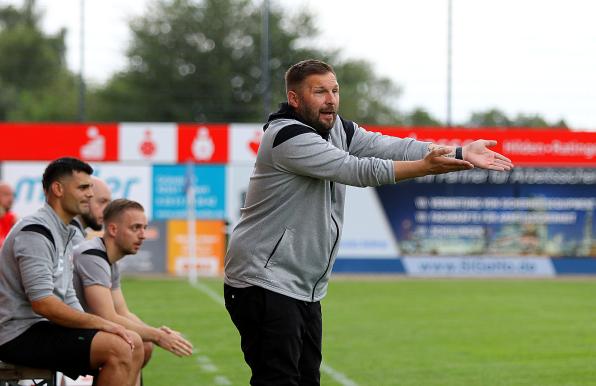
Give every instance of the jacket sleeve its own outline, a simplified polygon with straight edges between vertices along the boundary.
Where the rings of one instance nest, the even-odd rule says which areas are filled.
[[[354,132],[349,149],[349,153],[359,157],[375,157],[400,161],[418,160],[424,158],[427,153],[428,146],[431,142],[424,142],[418,141],[412,138],[401,138],[384,135],[374,132],[370,132],[359,126],[354,122]]]
[[[275,167],[283,171],[300,175],[337,182],[343,184],[362,187],[367,186],[377,186],[385,184],[395,183],[393,161],[376,158],[359,158],[332,145],[314,132],[304,132],[278,144],[274,143],[272,151],[272,158]]]
[[[50,241],[42,235],[34,232],[20,232],[15,238],[14,247],[14,253],[21,277],[22,284],[26,295],[30,301],[38,300],[49,296],[53,294],[54,286],[52,270],[53,264],[52,254],[54,253],[54,248]]]

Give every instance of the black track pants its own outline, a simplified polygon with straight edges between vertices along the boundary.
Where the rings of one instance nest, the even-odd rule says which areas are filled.
[[[322,326],[321,307],[319,302],[304,302],[258,287],[236,288],[224,284],[224,294],[226,307],[241,336],[241,347],[246,361],[252,371],[251,386],[305,386],[320,385]]]

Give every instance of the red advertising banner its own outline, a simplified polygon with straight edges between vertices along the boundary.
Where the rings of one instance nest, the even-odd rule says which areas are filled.
[[[0,123],[0,160],[41,160],[45,161],[67,156],[75,157],[88,161],[116,161],[118,157],[118,124],[68,123]]]
[[[202,163],[254,162],[254,153],[258,147],[260,128],[253,125],[233,124],[231,128],[228,124],[163,124],[150,126],[146,124],[42,123],[0,123],[0,160],[50,160],[65,156],[71,156],[90,161],[128,161],[140,159],[151,162],[190,162]],[[463,145],[476,139],[494,139],[499,142],[493,149],[512,159],[516,166],[559,167],[585,166],[596,167],[596,133],[546,129],[460,128],[446,129],[442,128],[366,126],[367,130],[400,137],[411,137],[424,141],[430,141],[441,144]],[[143,138],[153,145],[154,153],[140,155],[137,144]],[[144,137],[150,134],[154,131],[150,142]]]
[[[178,124],[178,162],[182,163],[190,161],[198,163],[228,163],[228,125],[224,124]]]
[[[590,132],[575,132],[564,130],[501,129],[489,128],[467,129],[460,128],[452,129],[419,128],[413,127],[390,127],[372,126],[365,129],[372,131],[377,131],[387,135],[402,137],[410,137],[419,140],[451,145],[464,145],[477,139],[494,139],[499,143],[492,149],[501,153],[511,159],[516,166],[535,166],[552,167],[581,166],[596,167],[596,133]]]

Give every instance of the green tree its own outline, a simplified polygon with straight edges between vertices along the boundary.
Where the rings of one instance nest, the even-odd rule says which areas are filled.
[[[133,37],[127,53],[128,61],[127,68],[113,77],[97,94],[90,105],[91,118],[96,120],[161,121],[209,121],[216,122],[263,121],[261,54],[261,25],[262,11],[259,4],[249,0],[155,0],[144,15],[131,22]],[[390,80],[376,77],[367,62],[357,61],[338,62],[336,52],[323,52],[308,45],[317,34],[313,17],[305,11],[289,17],[280,7],[272,6],[269,14],[270,44],[270,87],[273,104],[285,100],[284,73],[291,64],[306,58],[318,58],[334,64],[341,82],[342,111],[348,111],[349,118],[365,123],[390,123],[397,114],[393,104],[398,91]]]
[[[560,120],[552,123],[548,123],[544,118],[537,114],[527,114],[519,113],[513,121],[513,126],[519,127],[542,128],[546,127],[567,128],[567,125],[564,120]]]
[[[361,60],[344,61],[334,66],[340,86],[340,113],[345,114],[347,118],[356,121],[360,124],[379,124],[386,125],[403,123],[397,111],[396,100],[402,91],[388,78],[376,76],[369,62]]]
[[[477,127],[507,127],[512,125],[512,121],[508,118],[504,112],[496,108],[495,108],[482,112],[473,112],[467,124],[468,126]]]
[[[42,87],[29,89],[25,89],[18,94],[17,103],[7,114],[7,120],[14,121],[75,121],[79,119],[78,114],[78,78],[65,69],[55,75],[55,77]]]
[[[544,118],[537,114],[529,114],[519,113],[515,118],[510,118],[501,110],[495,108],[482,112],[474,112],[466,125],[473,127],[518,127],[541,128],[549,127],[560,128],[568,128],[564,120],[560,120],[551,124],[547,122]]]
[[[36,9],[35,0],[26,0],[21,9],[10,6],[0,8],[0,120],[70,120],[76,118],[76,85],[73,75],[65,68],[65,38],[66,32],[64,28],[54,35],[47,35],[42,32],[39,25],[41,15]]]
[[[421,107],[417,107],[410,113],[406,116],[405,120],[405,124],[411,126],[442,126],[441,122],[430,115],[428,111]]]
[[[512,121],[512,126],[523,127],[545,127],[549,126],[545,119],[536,114],[534,115],[525,114],[519,113]]]

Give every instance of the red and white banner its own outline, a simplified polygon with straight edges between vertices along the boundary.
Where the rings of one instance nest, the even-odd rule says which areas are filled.
[[[415,138],[422,141],[429,141],[441,144],[458,145],[464,145],[477,139],[496,139],[498,143],[493,149],[511,159],[516,166],[533,166],[556,167],[581,166],[596,167],[596,133],[590,132],[575,132],[564,130],[549,130],[484,128],[467,129],[463,128],[449,129],[390,127],[370,126],[367,130],[380,132],[387,135]]]
[[[230,162],[235,163],[245,163],[254,164],[263,133],[262,124],[230,124],[230,140],[229,144],[230,148]]]
[[[176,124],[170,123],[123,123],[119,125],[119,161],[146,161],[158,163],[175,163],[177,160],[177,131]]]
[[[50,160],[67,156],[78,158],[88,161],[116,161],[118,157],[118,124],[104,124],[86,123],[82,124],[68,123],[0,123],[0,160]]]
[[[0,123],[0,160],[46,161],[65,156],[77,157],[87,161],[146,161],[152,163],[183,163],[189,161],[198,163],[239,164],[253,164],[258,150],[263,133],[261,124],[186,124],[164,123],[76,124],[72,123]],[[477,139],[494,139],[499,142],[493,149],[512,159],[516,166],[561,167],[581,166],[596,167],[596,133],[548,129],[462,128],[447,129],[439,128],[366,126],[367,130],[400,137],[411,137],[424,141],[430,141],[441,144],[463,145]]]
[[[228,128],[226,124],[178,124],[178,162],[181,163],[192,161],[198,163],[227,163],[228,159]]]

